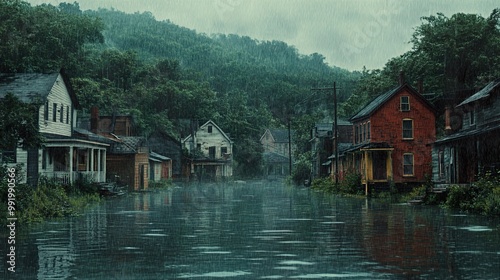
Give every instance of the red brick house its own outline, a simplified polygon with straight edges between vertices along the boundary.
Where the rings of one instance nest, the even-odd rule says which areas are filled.
[[[391,181],[400,187],[425,182],[427,177],[431,176],[432,150],[432,144],[435,140],[435,111],[432,105],[417,91],[404,82],[397,87],[382,94],[373,100],[350,119],[353,124],[353,146],[344,153],[345,160],[350,169],[361,174],[362,182],[367,192],[370,186],[388,186]]]

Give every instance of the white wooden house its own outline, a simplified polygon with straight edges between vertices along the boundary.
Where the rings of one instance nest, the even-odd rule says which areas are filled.
[[[42,148],[25,150],[21,148],[17,148],[13,157],[12,164],[21,164],[24,181],[32,185],[36,185],[40,176],[57,179],[66,184],[72,184],[78,179],[86,179],[96,182],[104,182],[106,177],[106,149],[109,145],[104,139],[88,131],[75,129],[77,113],[79,103],[66,75],[62,71],[47,74],[34,73],[0,74],[0,100],[7,94],[11,93],[24,103],[36,103],[40,104],[38,111],[38,127],[39,131],[45,139]]]
[[[190,154],[190,169],[191,175],[196,175],[200,179],[211,179],[216,180],[222,178],[233,176],[232,160],[233,146],[233,142],[224,131],[213,122],[210,120],[197,129],[191,134],[182,140],[182,147]]]

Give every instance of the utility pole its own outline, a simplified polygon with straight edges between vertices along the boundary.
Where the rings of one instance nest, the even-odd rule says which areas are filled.
[[[329,90],[333,90],[334,113],[334,139],[335,161],[335,183],[338,184],[338,176],[339,174],[338,169],[339,161],[338,156],[339,158],[338,149],[338,130],[337,99],[337,93],[336,82],[334,82],[333,87],[317,88],[313,88],[310,90],[324,91]]]

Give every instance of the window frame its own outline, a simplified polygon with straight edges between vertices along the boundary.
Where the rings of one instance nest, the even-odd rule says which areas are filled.
[[[402,120],[402,139],[405,140],[413,140],[414,138],[414,124],[413,119],[406,118]],[[405,123],[408,123],[408,121],[411,125],[411,130],[407,128],[405,128]],[[407,132],[410,131],[412,136],[408,137],[405,132]]]
[[[403,175],[404,177],[408,177],[415,176],[415,172],[414,167],[415,167],[414,154],[412,153],[404,153],[403,156],[403,163],[402,161],[403,169]],[[409,164],[407,164],[407,160],[406,160],[408,156],[411,156],[411,163]],[[409,173],[407,173],[407,167],[411,167],[411,174]]]
[[[410,97],[406,95],[400,97],[400,111],[403,112],[409,112],[411,110],[410,101]],[[407,102],[403,102],[403,99],[406,99]]]

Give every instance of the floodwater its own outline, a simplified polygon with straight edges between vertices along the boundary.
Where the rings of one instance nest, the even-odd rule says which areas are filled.
[[[238,184],[195,184],[158,191],[132,194],[107,200],[91,207],[81,216],[55,220],[18,229],[16,233],[16,273],[7,272],[6,258],[7,238],[2,228],[0,279],[9,279],[274,279],[500,279],[500,220],[451,212],[435,207],[386,204],[373,200],[354,198],[342,198],[315,192],[305,188],[284,186],[280,183],[247,182]]]

